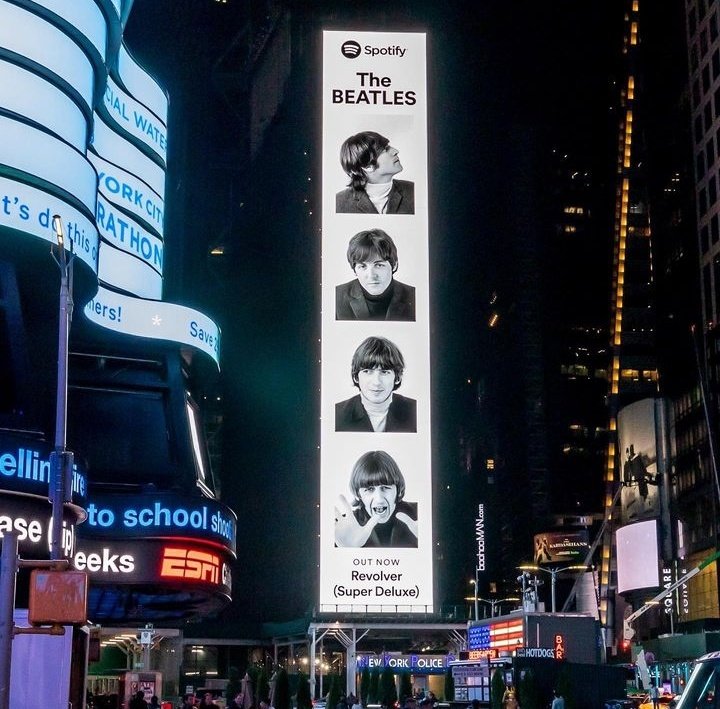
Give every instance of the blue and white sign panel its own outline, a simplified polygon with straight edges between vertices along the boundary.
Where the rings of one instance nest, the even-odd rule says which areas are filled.
[[[323,43],[321,482],[320,610],[346,612],[431,612],[433,607],[432,501],[429,332],[426,40],[424,33],[326,31]]]
[[[101,286],[96,296],[85,306],[84,313],[91,321],[119,333],[170,341],[188,345],[207,353],[217,364],[219,360],[219,350],[220,332],[216,324],[206,315],[190,308],[172,303],[147,301],[113,292]]]

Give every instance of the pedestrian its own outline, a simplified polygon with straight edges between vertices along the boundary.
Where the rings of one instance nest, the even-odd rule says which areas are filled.
[[[185,694],[183,697],[183,703],[181,709],[193,709],[196,705],[195,698],[195,694]]]
[[[213,701],[212,692],[205,692],[202,700],[198,706],[203,707],[212,707],[217,708],[218,705]]]
[[[503,695],[502,702],[504,709],[518,709],[519,706],[517,698],[517,694],[515,689],[512,685],[508,685]]]
[[[551,705],[551,709],[565,709],[565,704],[564,699],[560,694],[558,689],[554,689],[553,692],[554,697]]]
[[[651,679],[649,693],[653,706],[653,709],[659,709],[659,689],[655,681]]]
[[[148,706],[144,699],[144,693],[142,690],[138,690],[130,701],[128,705],[129,709],[148,709]]]
[[[161,708],[158,697],[154,694],[151,698],[149,706],[150,709],[161,709]]]
[[[244,705],[244,695],[242,691],[235,696],[231,699],[227,705],[227,709],[242,709]]]

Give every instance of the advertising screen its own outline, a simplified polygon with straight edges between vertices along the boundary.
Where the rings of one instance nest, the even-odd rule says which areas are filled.
[[[561,563],[582,564],[587,554],[589,547],[589,541],[587,529],[573,532],[547,532],[534,535],[534,563],[539,565]]]
[[[623,523],[633,522],[640,519],[658,516],[660,511],[660,495],[659,490],[660,478],[657,465],[655,399],[647,398],[624,407],[619,411],[617,424],[619,447],[622,463],[622,479],[621,506]]]
[[[325,612],[429,612],[433,607],[429,319],[426,50],[424,33],[325,31],[323,37],[322,276],[321,495],[320,606]]]
[[[654,519],[623,526],[617,530],[616,536],[618,592],[622,593],[628,591],[645,588],[656,588],[660,586],[659,569],[659,559],[657,533],[657,523]]]

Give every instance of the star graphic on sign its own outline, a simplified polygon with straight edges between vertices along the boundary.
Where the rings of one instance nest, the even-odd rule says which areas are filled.
[[[158,315],[157,314],[152,317],[152,323],[154,326],[158,326],[162,323],[162,318]]]

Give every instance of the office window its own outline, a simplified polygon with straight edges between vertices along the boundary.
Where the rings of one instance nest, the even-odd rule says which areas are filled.
[[[711,242],[713,245],[717,243],[720,238],[720,219],[717,211],[712,217],[710,223],[710,228]]]
[[[707,94],[710,88],[711,83],[710,72],[710,65],[706,64],[703,68],[701,73],[702,81],[703,93]]]
[[[703,254],[708,252],[709,248],[708,225],[702,227],[700,233],[701,247],[701,251]]]
[[[694,124],[694,132],[695,142],[699,144],[702,140],[703,136],[702,122],[702,118],[700,114],[695,117]]]
[[[713,173],[710,177],[708,181],[708,199],[710,205],[714,205],[717,200],[717,182],[716,177]]]
[[[699,213],[701,217],[705,215],[707,211],[708,206],[707,201],[707,192],[705,188],[702,188],[699,192],[698,205],[699,209]]]
[[[712,106],[710,101],[707,101],[705,105],[703,110],[704,116],[704,124],[706,132],[710,130],[712,125]]]
[[[713,42],[717,39],[718,35],[718,28],[717,19],[718,21],[717,12],[717,8],[712,14],[709,21],[709,29],[711,42]]]
[[[711,58],[712,74],[713,81],[717,79],[720,74],[720,49],[716,48]]]
[[[699,182],[704,177],[705,173],[705,156],[702,150],[696,155],[696,178]]]

